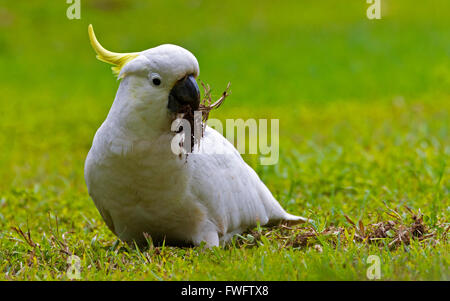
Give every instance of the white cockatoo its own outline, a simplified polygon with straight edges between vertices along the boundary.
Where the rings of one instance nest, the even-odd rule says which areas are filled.
[[[149,234],[154,242],[165,242],[169,244],[198,246],[204,241],[208,247],[223,245],[235,235],[257,225],[275,224],[281,221],[304,222],[305,218],[288,214],[280,205],[252,168],[247,165],[233,145],[219,133],[210,127],[206,127],[199,148],[195,148],[191,155],[179,157],[170,148],[175,134],[171,129],[172,117],[182,105],[189,104],[194,110],[199,107],[200,94],[196,79],[199,74],[199,65],[194,55],[182,47],[166,44],[140,52],[123,54],[110,52],[102,47],[97,40],[91,25],[88,26],[89,37],[98,59],[114,65],[113,70],[121,81],[114,101],[106,119],[96,133],[85,163],[85,178],[90,195],[107,225],[121,240],[141,245],[146,243],[145,233]]]

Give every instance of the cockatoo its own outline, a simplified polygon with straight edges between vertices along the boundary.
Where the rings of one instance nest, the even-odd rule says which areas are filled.
[[[203,242],[209,247],[222,245],[229,241],[233,236],[257,225],[270,225],[283,221],[304,222],[308,219],[287,213],[280,205],[252,168],[247,165],[233,145],[217,131],[206,125],[199,149],[195,147],[193,153],[181,158],[172,151],[171,144],[175,133],[171,130],[172,116],[182,106],[188,104],[195,110],[199,107],[200,94],[196,79],[199,74],[199,65],[195,56],[187,50],[176,45],[166,44],[137,53],[116,53],[108,51],[99,44],[91,24],[88,29],[91,44],[100,60],[114,65],[113,70],[121,80],[114,101],[106,119],[97,131],[85,162],[85,178],[89,194],[110,230],[125,242],[145,245],[147,233],[155,243],[165,242],[174,245],[199,245]]]

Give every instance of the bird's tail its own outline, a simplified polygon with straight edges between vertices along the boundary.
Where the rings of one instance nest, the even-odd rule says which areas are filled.
[[[286,212],[284,217],[283,217],[282,221],[286,221],[288,225],[294,225],[304,223],[311,223],[312,221],[313,220],[304,217],[298,216],[293,215]]]
[[[307,218],[290,214],[285,211],[277,200],[273,196],[266,186],[264,185],[262,186],[265,191],[266,192],[263,199],[265,208],[269,218],[268,225],[275,225],[281,222],[287,222],[288,225],[293,225],[303,223],[310,223],[313,221]]]
[[[303,223],[309,223],[313,222],[313,220],[300,216],[293,215],[286,212],[282,207],[278,205],[276,209],[279,209],[275,211],[272,211],[272,215],[268,223],[270,225],[275,225],[280,223],[286,222],[288,226],[290,226]]]

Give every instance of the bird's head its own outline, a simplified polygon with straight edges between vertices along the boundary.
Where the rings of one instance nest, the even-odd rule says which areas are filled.
[[[149,122],[156,126],[166,126],[169,119],[167,113],[177,113],[188,105],[194,110],[198,109],[200,98],[200,94],[196,79],[199,74],[199,68],[198,61],[192,53],[185,49],[176,45],[166,44],[140,52],[130,53],[117,53],[109,51],[102,47],[96,38],[92,25],[89,25],[89,35],[92,46],[96,52],[98,59],[113,65],[113,72],[122,80],[112,108],[108,117],[112,114],[120,117],[131,126],[137,127],[139,121]]]

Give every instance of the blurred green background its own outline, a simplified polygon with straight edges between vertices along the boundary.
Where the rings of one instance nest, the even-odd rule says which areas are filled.
[[[109,50],[119,52],[141,51],[164,43],[178,44],[194,53],[200,64],[200,78],[212,86],[214,96],[219,96],[228,82],[232,82],[232,94],[220,109],[212,113],[213,118],[280,118],[281,156],[277,166],[258,166],[254,157],[246,157],[283,205],[293,213],[304,214],[312,210],[324,222],[343,223],[342,212],[361,217],[378,210],[386,199],[394,205],[404,204],[423,209],[435,224],[440,217],[448,218],[448,179],[450,88],[450,0],[382,0],[382,20],[370,20],[365,16],[368,5],[365,0],[277,1],[207,1],[195,0],[181,1],[81,0],[81,20],[70,20],[66,17],[67,1],[0,1],[0,229],[27,224],[35,233],[48,231],[48,212],[59,217],[60,226],[80,235],[74,242],[88,241],[94,236],[109,242],[115,239],[104,225],[86,191],[83,174],[83,164],[96,130],[105,118],[119,86],[108,65],[97,60],[88,40],[87,27],[92,24],[102,45]],[[449,267],[435,262],[422,267],[427,278],[446,279]],[[7,237],[13,235],[6,230],[0,233],[0,250],[15,249]],[[392,269],[391,277],[415,277],[413,271]],[[413,264],[426,261],[419,257],[411,264],[419,274],[420,267]],[[10,258],[11,254],[0,252],[0,259]],[[4,269],[15,269],[5,262]],[[23,260],[18,254],[18,260],[15,267]],[[214,270],[209,279],[219,274]]]
[[[67,152],[57,156],[56,160],[72,159],[74,151],[85,153],[90,144],[93,132],[104,118],[113,100],[118,84],[109,71],[109,66],[96,60],[88,40],[87,25],[92,23],[101,43],[110,51],[125,52],[139,51],[165,43],[177,44],[193,51],[200,63],[201,79],[211,84],[216,95],[223,91],[228,81],[232,83],[233,94],[222,111],[215,113],[214,117],[238,117],[228,110],[261,109],[267,116],[273,107],[289,108],[290,113],[303,104],[322,106],[326,103],[354,101],[368,103],[398,100],[425,99],[431,102],[448,97],[450,93],[450,2],[445,0],[420,1],[402,0],[382,0],[382,20],[368,20],[366,16],[367,2],[362,0],[342,1],[205,1],[139,1],[99,0],[81,1],[81,20],[68,20],[65,13],[69,5],[62,1],[1,1],[0,6],[0,143],[2,150],[0,155],[2,188],[7,187],[18,176],[31,154],[40,153],[43,157],[55,155],[55,148],[64,148]],[[82,162],[71,163],[67,163],[77,169]],[[34,170],[26,178],[32,177],[40,170]],[[41,170],[48,176],[52,170]]]

